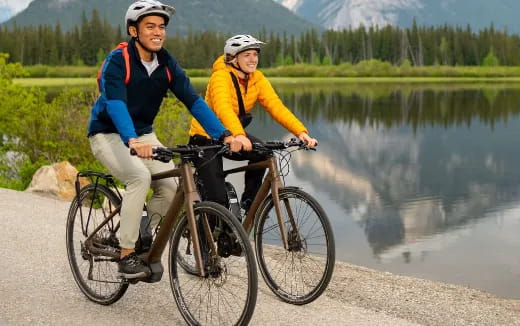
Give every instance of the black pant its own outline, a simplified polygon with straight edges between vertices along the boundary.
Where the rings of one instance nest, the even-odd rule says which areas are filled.
[[[194,160],[195,166],[197,169],[199,179],[203,184],[201,195],[203,199],[219,203],[227,207],[227,198],[225,186],[225,179],[223,173],[223,164],[221,156],[215,157],[212,161],[207,161],[215,156],[216,151],[204,151],[204,157]],[[241,202],[248,201],[252,201],[256,195],[262,183],[266,169],[257,169],[245,172],[245,186],[244,191],[241,197]],[[262,161],[268,158],[265,154],[261,154],[251,151],[250,152],[242,151],[237,153],[225,154],[226,158],[236,161],[241,161],[248,160],[250,164]],[[205,137],[198,135],[190,136],[189,144],[202,146],[212,144],[213,141]],[[251,142],[261,142],[259,139],[247,133],[247,136]]]

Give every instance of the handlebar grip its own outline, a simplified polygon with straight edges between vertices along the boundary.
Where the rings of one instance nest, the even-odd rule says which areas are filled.
[[[135,156],[137,155],[137,151],[136,153],[135,149],[130,149],[130,155]],[[152,152],[153,154],[157,153],[157,152],[156,148],[152,148]]]

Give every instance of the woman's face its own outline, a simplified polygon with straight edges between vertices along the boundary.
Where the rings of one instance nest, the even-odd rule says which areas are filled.
[[[239,66],[243,71],[247,73],[251,73],[255,71],[257,67],[258,63],[258,51],[254,49],[250,49],[240,53],[236,56],[236,59]]]
[[[160,50],[162,47],[165,39],[166,33],[166,27],[164,18],[160,16],[146,16],[139,22],[138,29],[138,33],[135,29],[131,32],[132,36],[137,36],[140,42],[145,46],[147,50],[155,52]]]

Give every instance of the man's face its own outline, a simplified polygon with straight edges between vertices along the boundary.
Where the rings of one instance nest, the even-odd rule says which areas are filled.
[[[142,44],[148,49],[152,51],[158,51],[162,48],[166,34],[166,27],[164,18],[161,16],[146,16],[139,22],[137,31],[133,31],[132,36],[137,36]]]

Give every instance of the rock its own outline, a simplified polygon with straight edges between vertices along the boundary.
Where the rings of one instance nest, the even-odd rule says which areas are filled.
[[[56,199],[71,201],[76,194],[74,184],[76,180],[76,176],[78,172],[76,168],[66,161],[57,163],[50,166],[43,166],[36,171],[29,186],[26,190],[28,192],[36,193],[44,196]],[[89,183],[86,178],[81,178],[80,181],[81,187]]]

